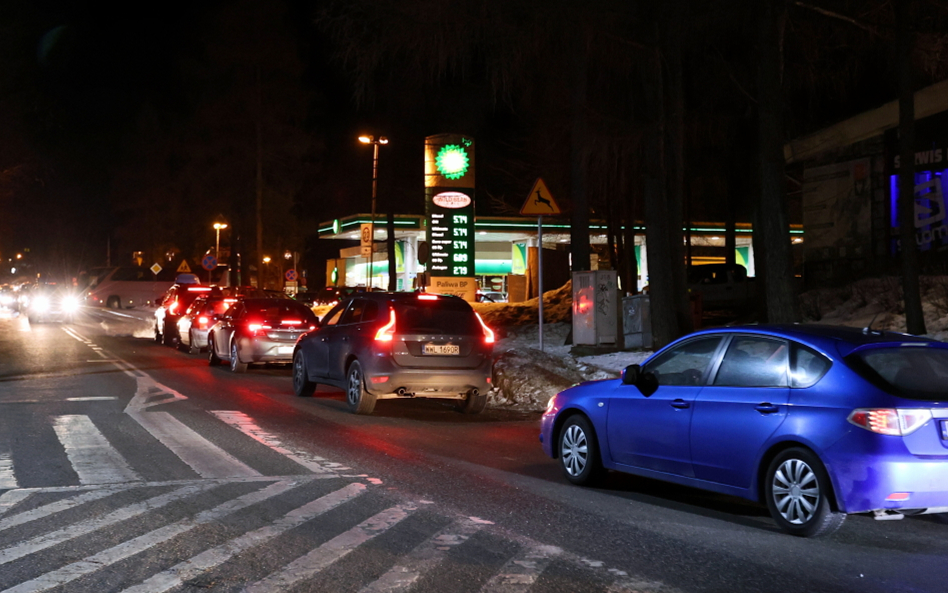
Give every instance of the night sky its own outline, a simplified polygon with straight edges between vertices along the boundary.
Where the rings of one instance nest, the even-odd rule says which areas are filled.
[[[371,189],[371,149],[356,142],[361,132],[389,137],[380,155],[380,211],[394,200],[400,212],[423,212],[422,149],[426,134],[464,133],[478,140],[478,213],[503,215],[518,207],[535,178],[542,175],[561,204],[568,205],[569,91],[570,35],[580,23],[596,33],[587,44],[590,167],[617,153],[634,179],[637,102],[640,89],[635,50],[649,32],[647,3],[607,0],[588,10],[569,2],[525,0],[507,3],[423,0],[151,3],[123,13],[113,2],[6,2],[0,9],[0,254],[4,261],[27,248],[37,272],[68,277],[89,266],[129,263],[132,250],[143,250],[149,260],[171,252],[195,258],[213,244],[212,222],[222,218],[232,225],[221,241],[246,251],[255,247],[256,124],[260,122],[265,185],[264,250],[280,254],[287,248],[305,253],[314,271],[341,246],[315,239],[316,223],[368,209]],[[715,177],[729,178],[726,147],[753,138],[753,19],[735,8],[741,1],[692,2],[685,54],[694,219],[723,219]],[[798,10],[790,12],[787,59],[788,136],[802,134],[895,98],[887,32],[872,37],[854,27]],[[843,13],[884,22],[885,14],[867,9],[884,3],[835,1],[826,4]],[[590,179],[593,216],[612,195],[635,191]],[[351,47],[378,52],[371,69]],[[458,53],[439,59],[435,41]],[[942,72],[928,70],[919,80],[936,79]],[[753,158],[753,146],[743,146],[742,158]]]

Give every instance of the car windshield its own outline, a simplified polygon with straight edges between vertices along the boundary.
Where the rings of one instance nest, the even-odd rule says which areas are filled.
[[[436,300],[406,300],[395,304],[397,332],[410,334],[415,333],[447,333],[465,335],[479,335],[483,332],[470,306],[465,301],[441,298]]]
[[[927,401],[938,401],[948,399],[948,349],[927,347],[913,344],[866,350],[858,352],[847,358],[847,362],[858,372],[877,385],[891,393],[911,399]]]

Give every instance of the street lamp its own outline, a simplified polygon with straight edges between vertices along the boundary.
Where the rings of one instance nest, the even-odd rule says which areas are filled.
[[[272,259],[268,256],[263,256],[262,261],[265,265],[265,270],[263,276],[263,280],[261,288],[266,289],[266,284],[268,279],[269,273],[269,264]]]
[[[220,256],[219,248],[220,238],[220,231],[229,227],[226,223],[216,222],[212,225],[216,232],[216,237],[215,256],[218,260],[218,264],[219,266]]]
[[[358,138],[362,144],[373,144],[373,178],[371,208],[371,217],[370,222],[372,234],[372,248],[370,252],[367,274],[366,289],[371,291],[371,280],[372,270],[374,263],[374,226],[376,214],[377,192],[377,172],[379,145],[383,145],[388,143],[388,139],[383,136],[376,138],[370,135],[363,135]]]

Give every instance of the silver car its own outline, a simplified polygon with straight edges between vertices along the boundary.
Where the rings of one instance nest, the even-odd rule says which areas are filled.
[[[252,298],[239,300],[224,313],[210,330],[208,336],[209,365],[214,366],[228,360],[232,372],[245,372],[250,363],[292,363],[294,347],[297,340],[303,333],[316,328],[318,321],[313,311],[301,303],[286,298]]]
[[[179,339],[178,344],[179,349],[186,350],[191,354],[196,354],[207,351],[208,335],[211,327],[215,325],[220,317],[231,306],[239,300],[233,297],[209,296],[207,297],[198,297],[189,307],[181,318],[177,321]]]

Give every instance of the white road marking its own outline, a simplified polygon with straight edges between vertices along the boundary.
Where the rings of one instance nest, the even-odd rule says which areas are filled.
[[[214,522],[226,516],[250,506],[267,500],[309,481],[305,478],[301,480],[282,480],[258,491],[250,493],[224,503],[214,508],[201,512],[194,516],[160,528],[97,553],[82,560],[68,565],[8,589],[3,593],[35,593],[65,584],[144,551],[180,535],[200,525]]]
[[[122,508],[106,515],[77,523],[53,532],[38,536],[14,546],[0,550],[0,565],[8,563],[72,539],[121,522],[187,497],[215,486],[216,482],[207,482],[189,486],[134,504]]]
[[[529,591],[539,576],[554,559],[562,553],[561,549],[555,546],[541,545],[530,546],[506,563],[504,567],[482,587],[481,591],[493,593],[517,593]]]
[[[0,496],[0,517],[2,517],[7,511],[33,494],[33,490],[18,489],[20,490],[10,490],[1,495]]]
[[[19,487],[18,483],[15,476],[12,457],[8,451],[0,451],[0,489],[15,489]]]
[[[0,532],[4,530],[52,515],[59,512],[124,491],[136,486],[123,486],[119,487],[107,487],[85,492],[76,496],[50,503],[28,511],[20,513],[0,521]],[[32,494],[34,490],[20,490],[26,494]]]
[[[289,530],[357,496],[366,490],[366,485],[359,483],[352,483],[347,486],[291,511],[282,518],[268,525],[245,534],[204,552],[167,570],[153,576],[138,585],[125,589],[125,593],[159,593],[167,591],[200,574],[225,562],[234,556],[255,546],[263,544]]]
[[[325,473],[338,469],[342,470],[351,468],[337,466],[340,464],[329,464],[326,459],[300,450],[291,450],[275,435],[263,429],[247,414],[237,411],[224,411],[220,410],[210,412],[224,422],[236,428],[254,439],[315,473]]]
[[[409,553],[404,563],[394,566],[377,580],[365,586],[359,593],[395,593],[409,590],[421,576],[439,564],[450,549],[465,542],[471,536],[481,529],[482,525],[465,520],[450,525],[431,538],[420,544]]]
[[[115,450],[87,416],[81,415],[64,415],[54,417],[53,427],[74,469],[78,475],[81,484],[105,484],[141,481],[141,477],[131,469],[119,452]]]
[[[262,593],[286,591],[301,581],[310,578],[370,539],[387,530],[408,516],[416,507],[407,503],[385,510],[312,550],[307,554],[292,562],[282,569],[245,588],[243,593]]]
[[[76,397],[68,398],[64,401],[75,402],[98,401],[110,401],[117,400],[117,397],[103,396],[90,396],[86,397]]]

